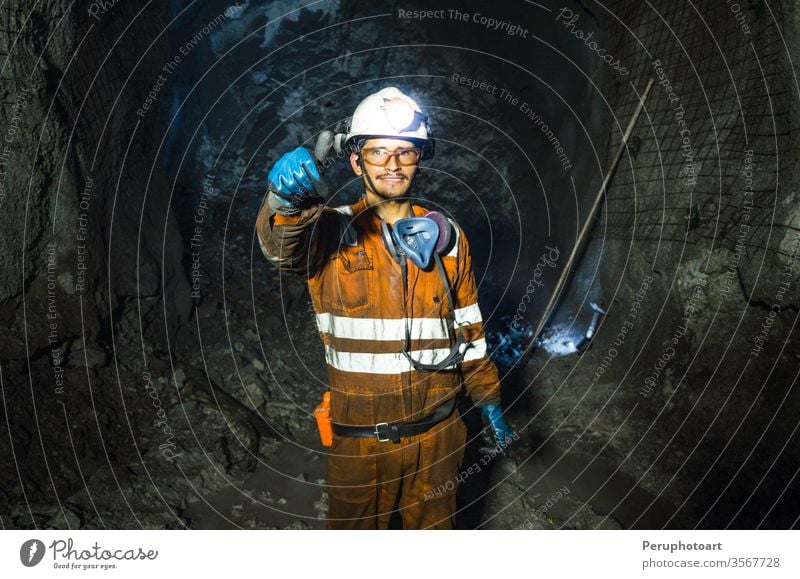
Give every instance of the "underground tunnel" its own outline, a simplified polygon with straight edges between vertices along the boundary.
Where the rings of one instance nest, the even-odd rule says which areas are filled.
[[[258,214],[268,205],[269,173],[283,155],[302,147],[314,152],[321,134],[343,134],[360,101],[386,87],[397,87],[424,111],[435,148],[420,159],[410,192],[413,203],[442,214],[469,250],[486,349],[483,368],[495,367],[500,385],[499,407],[514,435],[503,449],[493,437],[493,424],[461,387],[454,400],[466,433],[452,477],[429,483],[426,497],[455,496],[454,527],[460,529],[787,529],[798,527],[798,359],[795,332],[800,300],[800,209],[798,159],[798,10],[792,1],[688,2],[599,1],[460,3],[262,0],[111,2],[51,0],[43,4],[9,0],[0,7],[2,114],[0,161],[0,313],[5,329],[0,336],[0,474],[0,523],[3,529],[324,529],[332,506],[326,462],[331,449],[322,445],[313,413],[330,382],[331,339],[320,327],[321,312],[309,275],[280,270],[265,254]],[[328,196],[304,201],[329,217],[360,201],[367,185],[335,147],[317,159]],[[386,515],[390,529],[404,527],[404,507],[395,503]],[[375,269],[390,257],[376,245],[367,266],[376,289]],[[337,268],[348,250],[341,245],[326,258]],[[339,318],[372,319],[354,306]],[[400,350],[380,355],[403,367]],[[372,447],[391,451],[391,440]]]

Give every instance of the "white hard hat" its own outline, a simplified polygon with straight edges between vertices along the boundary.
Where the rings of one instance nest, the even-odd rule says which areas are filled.
[[[416,101],[395,87],[387,87],[361,100],[353,114],[345,138],[346,145],[350,145],[360,138],[373,138],[380,137],[405,139],[420,143],[423,151],[423,158],[430,158],[433,150],[427,116],[423,113]]]

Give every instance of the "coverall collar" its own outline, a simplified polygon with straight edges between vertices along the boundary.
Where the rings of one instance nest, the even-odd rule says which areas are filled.
[[[367,205],[366,195],[362,195],[361,197],[353,206],[354,215],[358,215],[366,211],[370,216],[373,221],[380,222],[380,218],[373,208]],[[427,212],[424,208],[417,205],[412,202],[411,204],[413,216],[424,216]]]

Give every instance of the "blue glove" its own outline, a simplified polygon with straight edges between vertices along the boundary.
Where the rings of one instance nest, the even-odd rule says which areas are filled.
[[[506,448],[509,443],[514,439],[514,433],[503,417],[503,412],[499,404],[487,404],[481,408],[482,414],[490,424],[492,428],[495,440],[502,448]]]
[[[289,207],[296,207],[308,197],[315,194],[314,184],[320,181],[321,177],[315,161],[307,149],[300,147],[283,155],[275,164],[270,171],[268,177],[271,191],[275,193],[281,203]]]

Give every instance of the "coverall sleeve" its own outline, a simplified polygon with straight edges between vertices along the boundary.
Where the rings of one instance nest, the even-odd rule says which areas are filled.
[[[256,228],[260,246],[265,258],[280,270],[300,275],[311,276],[320,270],[334,248],[339,235],[339,222],[338,213],[319,204],[303,208],[300,213],[288,217],[274,211],[266,197],[256,220]]]
[[[500,382],[497,367],[487,355],[487,346],[482,316],[478,302],[477,288],[467,237],[459,226],[458,254],[458,272],[453,289],[456,303],[455,322],[465,332],[467,340],[473,343],[467,350],[461,368],[466,392],[477,407],[492,403],[500,403]]]

